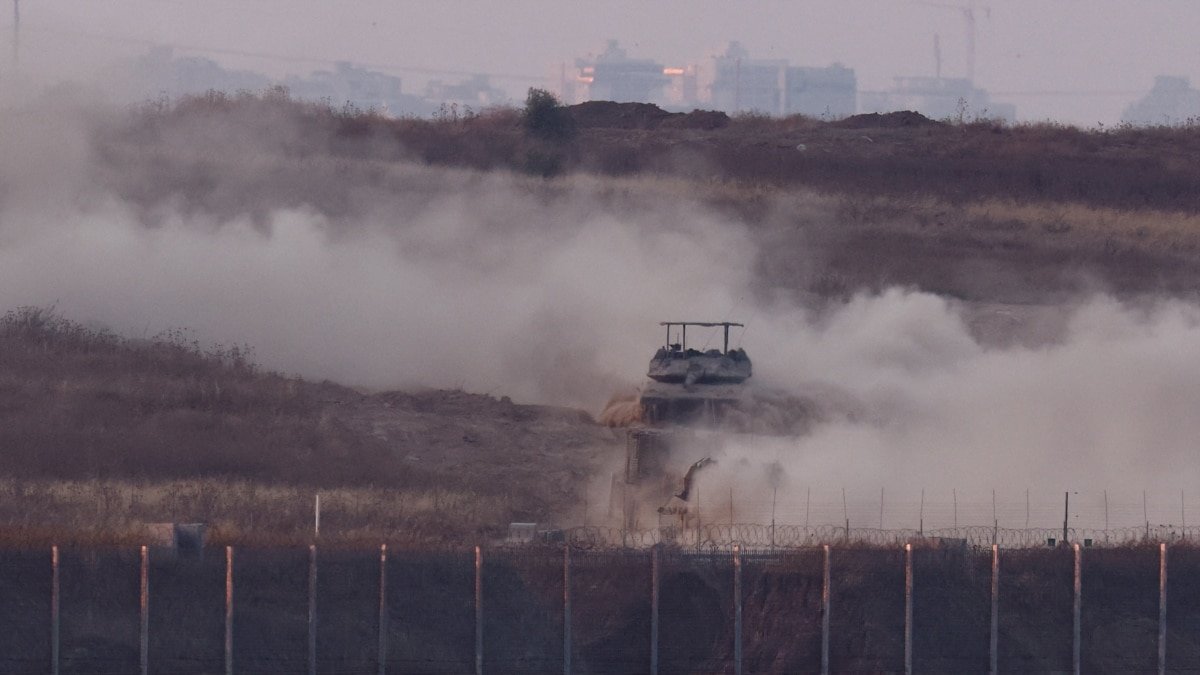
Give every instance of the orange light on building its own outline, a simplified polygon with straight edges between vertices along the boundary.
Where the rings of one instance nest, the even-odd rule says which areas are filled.
[[[680,76],[685,74],[685,69],[676,67],[668,67],[663,69],[663,74],[669,76]]]

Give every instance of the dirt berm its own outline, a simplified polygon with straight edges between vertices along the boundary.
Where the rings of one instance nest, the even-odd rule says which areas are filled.
[[[729,124],[730,118],[725,113],[717,111],[694,110],[689,113],[675,113],[666,111],[653,104],[641,103],[620,103],[609,101],[589,101],[566,108],[578,128],[643,129],[689,129],[710,130],[722,128]]]

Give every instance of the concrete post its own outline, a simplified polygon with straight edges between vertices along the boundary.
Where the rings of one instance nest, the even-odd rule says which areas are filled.
[[[824,555],[823,560],[822,614],[821,670],[822,675],[830,675],[830,655],[829,651],[830,635],[831,583],[831,549],[827,543],[823,548]]]
[[[1073,611],[1073,671],[1075,675],[1080,675],[1081,671],[1081,548],[1079,543],[1075,543],[1073,547],[1074,553],[1074,577],[1073,588],[1074,592]]]
[[[308,642],[307,646],[308,658],[308,675],[316,675],[317,671],[317,576],[317,548],[315,544],[309,547],[308,592]]]
[[[660,545],[654,545],[651,550],[651,626],[650,649],[650,675],[658,675],[659,655],[659,619],[660,573]]]
[[[60,616],[60,564],[59,549],[56,545],[51,547],[51,605],[50,609],[51,621],[51,675],[60,675],[60,627],[61,623]]]
[[[999,602],[999,561],[998,544],[992,545],[991,593],[991,611],[989,651],[990,657],[990,674],[998,675],[998,640],[999,614],[998,610]]]
[[[1167,612],[1167,590],[1168,558],[1167,543],[1160,543],[1159,590],[1159,624],[1158,647],[1158,671],[1160,675],[1165,675],[1166,671]]]
[[[225,548],[226,559],[225,580],[225,611],[224,634],[224,666],[226,675],[233,675],[233,610],[234,604],[233,589],[233,549],[230,545]]]
[[[572,623],[571,590],[571,573],[570,544],[564,544],[563,555],[563,610],[564,614],[563,635],[563,661],[564,675],[571,675],[572,669],[572,639],[571,635]]]
[[[476,675],[483,675],[483,603],[482,554],[480,546],[475,546],[475,671]]]
[[[380,547],[379,592],[378,623],[378,642],[377,671],[378,675],[386,675],[388,625],[389,617],[387,598],[387,545],[383,543]]]
[[[913,670],[912,663],[913,599],[913,571],[912,546],[909,542],[905,547],[905,608],[904,631],[904,651],[905,671],[906,675],[912,675]]]
[[[733,548],[733,570],[734,576],[733,580],[734,608],[734,669],[735,675],[742,675],[742,658],[743,640],[742,621],[743,617],[742,596],[742,570],[740,550],[740,546],[735,544]]]
[[[149,675],[148,659],[149,601],[148,558],[148,546],[141,546],[140,553],[140,588],[139,597],[140,619],[139,642],[139,662],[141,675]]]

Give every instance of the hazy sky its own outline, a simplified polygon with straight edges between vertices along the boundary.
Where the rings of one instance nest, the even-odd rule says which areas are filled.
[[[21,0],[25,68],[78,73],[111,55],[141,52],[151,42],[208,49],[207,55],[223,64],[279,74],[311,71],[325,61],[344,60],[390,67],[405,77],[407,91],[419,90],[427,74],[402,69],[475,71],[544,77],[563,62],[602,48],[606,38],[618,38],[632,54],[678,65],[696,61],[736,38],[756,56],[788,59],[795,65],[824,65],[837,61],[857,69],[862,90],[885,89],[896,75],[933,75],[933,34],[941,34],[945,76],[965,72],[965,20],[957,8],[970,0],[945,0],[941,2],[840,0],[738,2],[706,0],[596,0],[590,3],[542,0],[504,0],[499,2],[362,0]],[[1058,118],[1083,124],[1115,121],[1128,103],[1150,87],[1156,74],[1184,75],[1200,82],[1200,49],[1193,36],[1200,23],[1200,4],[1191,0],[997,0],[977,2],[977,81],[999,100],[1016,103],[1020,119]],[[497,80],[497,84],[517,96],[534,81]],[[0,16],[6,30],[12,23],[7,6]],[[7,29],[0,44],[10,42]]]

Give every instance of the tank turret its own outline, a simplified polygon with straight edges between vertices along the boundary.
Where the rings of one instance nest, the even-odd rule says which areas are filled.
[[[731,327],[744,327],[738,322],[662,322],[666,329],[667,343],[658,349],[649,364],[647,375],[649,379],[641,392],[642,420],[651,425],[674,424],[716,423],[720,421],[724,409],[739,402],[743,395],[744,384],[752,375],[751,361],[743,349],[729,349],[729,331]],[[718,328],[723,329],[723,345],[721,349],[696,350],[687,346],[687,327]],[[678,329],[674,341],[672,331]]]
[[[737,349],[726,352],[714,349],[704,351],[676,349],[664,347],[659,349],[650,362],[647,376],[656,382],[665,383],[682,384],[686,387],[697,385],[742,383],[751,376],[751,366],[750,361],[744,350]]]

